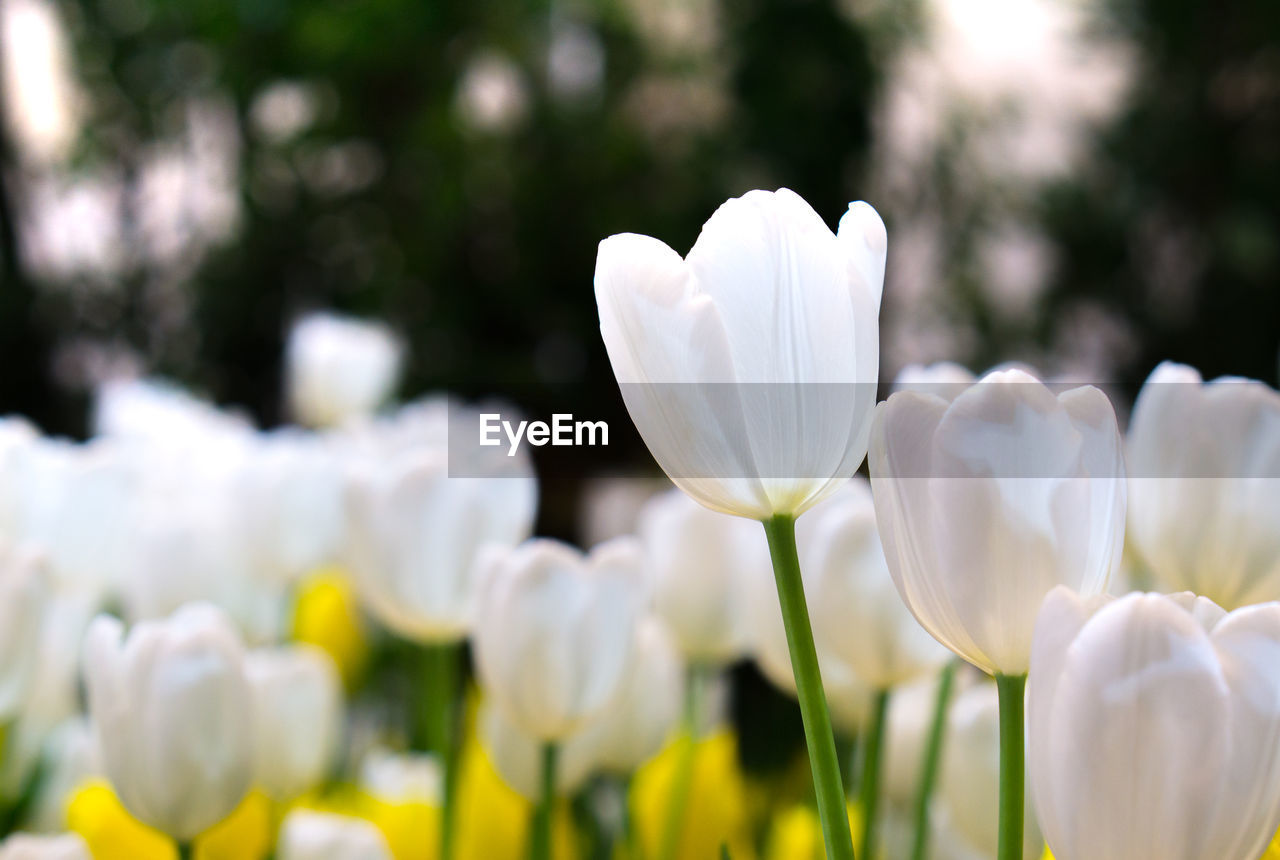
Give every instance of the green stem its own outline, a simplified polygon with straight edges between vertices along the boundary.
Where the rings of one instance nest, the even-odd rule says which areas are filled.
[[[683,831],[695,762],[698,729],[700,680],[698,667],[691,665],[687,668],[680,752],[667,805],[658,857],[662,860],[672,860],[676,857]]]
[[[818,809],[823,828],[826,853],[829,860],[852,860],[854,855],[833,731],[820,673],[802,582],[795,540],[794,517],[788,514],[777,514],[763,522],[770,548],[782,615],[785,627],[813,777]]]
[[[1026,675],[1010,676],[996,674],[999,702],[1000,732],[1000,783],[998,860],[1021,860],[1023,849],[1024,781],[1024,700]]]
[[[451,860],[454,840],[454,811],[456,796],[457,733],[456,729],[459,671],[461,648],[457,642],[427,643],[422,650],[424,702],[420,708],[420,733],[425,747],[437,757],[443,771],[443,797],[440,833],[440,860]]]
[[[179,860],[191,860],[195,857],[194,845],[194,841],[187,842],[179,841],[176,843]]]
[[[541,794],[534,811],[530,835],[530,860],[551,860],[551,843],[552,815],[555,799],[555,775],[557,755],[557,749],[554,743],[546,743],[542,745],[541,758]]]
[[[880,785],[880,765],[887,724],[887,710],[891,691],[886,687],[876,693],[870,728],[866,744],[862,778],[859,791],[859,796],[863,819],[863,828],[860,853],[865,860],[876,858],[875,843]]]
[[[911,860],[926,860],[930,827],[929,817],[931,801],[939,770],[947,717],[956,668],[956,660],[947,663],[940,674],[930,732],[927,741],[922,767],[915,810],[915,835]]]
[[[619,788],[622,799],[622,839],[625,850],[622,856],[630,860],[640,860],[642,853],[637,834],[631,806],[631,793],[633,777],[629,774],[619,779]]]

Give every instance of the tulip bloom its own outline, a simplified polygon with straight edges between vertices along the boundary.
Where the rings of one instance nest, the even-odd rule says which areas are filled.
[[[1280,603],[1260,604],[1227,613],[1208,600],[1184,593],[1169,596],[1136,593],[1114,600],[1104,597],[1084,598],[1060,588],[1047,598],[1036,628],[1029,700],[1030,780],[1043,831],[1057,860],[1108,860],[1149,856],[1178,860],[1254,860],[1273,837],[1280,803],[1280,626]]]
[[[902,598],[919,622],[949,649],[988,673],[1015,676],[1027,674],[1035,619],[1044,596],[1060,583],[1086,594],[1102,593],[1122,551],[1126,492],[1121,441],[1111,403],[1094,387],[1075,388],[1057,396],[1023,370],[993,372],[952,400],[914,391],[895,392],[877,411],[869,459],[876,512],[890,572]]]
[[[628,539],[617,539],[596,547],[585,557],[568,545],[536,538],[512,550],[490,552],[479,602],[473,642],[478,677],[495,704],[517,729],[542,743],[540,799],[531,828],[534,860],[550,860],[550,810],[555,795],[557,746],[593,716],[604,710],[622,687],[623,674],[629,667],[642,600],[641,563],[639,545]]]
[[[49,599],[47,577],[43,558],[31,552],[12,549],[0,541],[0,724],[7,724],[16,718],[24,706],[41,653],[42,624]]]
[[[510,720],[526,734],[548,743],[562,740],[603,709],[621,687],[623,673],[629,666],[642,599],[639,549],[634,542],[623,538],[599,545],[587,557],[563,543],[535,538],[510,551],[491,554],[479,602],[474,640],[477,671],[485,689]]]
[[[289,333],[286,349],[287,398],[294,416],[302,423],[318,427],[336,426],[371,414],[391,395],[399,380],[402,356],[401,343],[384,324],[331,314],[313,314],[300,319]]]
[[[328,654],[313,646],[293,646],[251,651],[245,661],[246,675],[252,689],[252,709],[255,783],[277,801],[289,801],[319,784],[325,777],[335,758],[342,727],[342,690],[337,668]]]
[[[1000,860],[1011,860],[1022,853],[1023,703],[1035,619],[1045,595],[1060,583],[1090,595],[1103,592],[1122,552],[1126,492],[1121,441],[1111,403],[1094,387],[1081,387],[1056,395],[1023,370],[994,371],[952,400],[909,389],[895,393],[877,409],[869,459],[877,518],[890,570],[900,595],[920,623],[950,650],[997,678],[1001,705],[1001,751]]]
[[[123,803],[135,817],[185,843],[227,816],[239,803],[249,788],[252,768],[252,732],[249,718],[250,688],[245,676],[243,648],[228,618],[208,604],[188,604],[166,620],[139,622],[125,639],[123,624],[115,618],[100,615],[91,625],[85,638],[84,661],[90,714],[95,726],[106,774]]]
[[[770,571],[768,547],[758,525],[745,520],[711,511],[695,503],[677,488],[650,500],[640,513],[638,532],[644,549],[646,577],[651,589],[655,610],[672,632],[684,655],[693,663],[722,665],[742,655],[748,646],[747,581],[761,571]]]
[[[685,665],[667,627],[655,618],[645,618],[638,624],[631,666],[611,704],[583,731],[582,742],[594,764],[610,772],[628,774],[659,752],[669,738],[680,716],[684,686]]]
[[[797,524],[797,539],[808,593],[812,602],[815,640],[820,648],[847,663],[861,680],[877,689],[890,689],[939,667],[949,656],[915,619],[900,598],[887,564],[876,524],[875,510],[869,483],[857,477],[840,489],[835,496]]]
[[[1185,589],[1210,598],[1227,609],[1280,598],[1280,393],[1256,381],[1225,377],[1206,384],[1193,368],[1165,362],[1152,373],[1136,401],[1128,436],[1131,471],[1129,522],[1132,544],[1163,591]]]
[[[49,835],[34,835],[19,833],[4,840],[0,845],[0,860],[91,860],[91,855],[87,845],[80,836],[73,834]]]
[[[300,809],[295,809],[285,816],[281,825],[277,854],[280,860],[392,860],[392,854],[384,836],[373,823],[362,818]]]
[[[614,235],[600,243],[594,283],[603,339],[631,418],[660,466],[680,488],[709,508],[754,519],[803,512],[853,474],[864,458],[878,375],[878,317],[887,242],[880,216],[866,203],[853,203],[835,235],[801,197],[784,188],[775,193],[756,190],[722,205],[707,223],[686,259],[655,238],[631,234]]]
[[[708,508],[762,521],[768,534],[811,758],[828,853],[842,858],[852,854],[835,749],[795,553],[794,518],[833,492],[864,460],[878,374],[878,317],[888,241],[883,221],[868,203],[852,203],[834,234],[806,202],[788,189],[755,191],[724,203],[710,219],[686,259],[656,239],[633,234],[615,235],[600,243],[594,286],[604,342],[630,416],[658,463],[677,486]]]
[[[512,547],[530,534],[536,507],[537,487],[531,476],[450,477],[447,449],[440,445],[398,457],[390,466],[363,468],[353,471],[348,491],[348,534],[347,561],[359,594],[378,619],[400,635],[421,643],[455,643],[464,639],[472,624],[478,579],[477,558],[485,546]]]

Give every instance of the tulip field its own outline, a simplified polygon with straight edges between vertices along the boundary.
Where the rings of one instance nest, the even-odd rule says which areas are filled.
[[[1179,3],[1103,0],[0,0],[0,860],[1280,860],[1280,2]]]
[[[535,534],[541,478],[527,449],[484,451],[472,441],[487,409],[444,392],[402,404],[389,400],[408,347],[382,324],[324,313],[301,319],[287,340],[287,402],[297,423],[268,431],[165,380],[115,382],[96,392],[94,434],[84,443],[46,436],[18,415],[0,422],[0,671],[7,833],[0,858],[225,858],[298,860],[754,858],[1259,859],[1280,825],[1280,392],[1254,380],[1203,380],[1192,367],[1164,362],[1122,411],[1099,386],[1049,379],[1014,363],[977,375],[955,363],[906,367],[878,403],[877,321],[890,233],[869,203],[852,203],[834,231],[798,194],[755,190],[718,208],[685,258],[657,240],[627,233],[601,242],[595,280],[601,334],[631,420],[666,478],[612,478],[636,498],[614,532],[582,547]],[[734,667],[751,665],[800,716],[807,753],[772,771],[746,767],[732,712]]]

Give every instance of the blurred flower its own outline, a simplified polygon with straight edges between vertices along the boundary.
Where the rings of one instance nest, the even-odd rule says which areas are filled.
[[[562,740],[609,704],[621,687],[623,673],[628,669],[642,598],[639,546],[623,538],[595,547],[588,556],[555,541],[536,538],[512,550],[491,554],[479,599],[473,643],[477,672],[484,689],[515,726],[542,742]]]
[[[711,511],[690,500],[680,489],[673,489],[651,499],[641,512],[637,530],[644,549],[646,580],[652,591],[655,611],[667,625],[685,656],[693,663],[723,664],[738,658],[747,649],[750,630],[747,608],[749,577],[773,574],[766,538],[757,523]]]
[[[755,519],[802,512],[828,494],[857,469],[865,454],[877,379],[879,306],[887,239],[883,223],[870,205],[856,202],[842,218],[837,236],[797,194],[783,188],[775,193],[756,191],[723,204],[706,224],[687,260],[657,239],[631,234],[613,236],[600,243],[595,280],[602,336],[629,412],[655,459],[678,486],[707,507]]]
[[[455,825],[456,831],[455,860],[496,860],[500,858],[524,858],[528,851],[528,829],[532,807],[528,801],[505,783],[479,741],[473,735],[462,749]],[[552,853],[554,860],[571,860],[579,855],[576,834],[569,804],[563,800],[558,801],[553,812]]]
[[[1225,377],[1204,385],[1195,369],[1165,362],[1150,375],[1136,402],[1127,440],[1131,467],[1129,518],[1131,541],[1162,590],[1188,589],[1229,608],[1280,598],[1280,394],[1259,382]]]
[[[252,651],[245,657],[245,673],[251,687],[254,742],[254,782],[277,801],[287,801],[320,784],[335,761],[342,728],[343,702],[340,678],[332,659],[323,651],[312,646],[294,646]]]
[[[354,471],[348,490],[348,543],[346,555],[359,594],[379,620],[398,633],[419,642],[452,642],[467,636],[473,622],[478,576],[477,559],[484,548],[511,548],[530,534],[536,507],[536,483],[518,470],[507,476],[450,476],[449,451],[441,445],[422,450],[416,457],[402,456],[395,463]]]
[[[94,860],[178,860],[177,846],[169,837],[132,817],[108,785],[100,781],[90,781],[81,786],[69,796],[67,810],[68,828],[83,838],[88,845]],[[253,792],[246,797],[231,814],[196,840],[194,860],[263,860],[268,856],[272,837],[269,803],[263,794]]]
[[[462,72],[456,96],[456,108],[466,127],[482,132],[507,133],[520,124],[528,113],[529,96],[527,83],[521,70],[505,54],[492,50],[485,50],[471,57]]]
[[[481,708],[477,719],[480,738],[491,762],[504,782],[524,798],[536,803],[541,793],[541,741],[522,732],[505,717],[500,709],[486,703]],[[555,775],[557,796],[570,796],[585,784],[594,764],[589,746],[582,742],[583,735],[579,733],[571,736],[564,741],[558,756]]]
[[[181,840],[189,840],[227,816],[238,805],[249,787],[252,768],[252,735],[248,719],[250,691],[245,675],[243,648],[226,616],[208,604],[187,605],[166,620],[140,622],[125,639],[123,624],[105,615],[94,620],[86,636],[84,658],[90,713],[98,734],[106,774],[129,810],[141,820]]]
[[[120,595],[126,618],[132,622],[164,618],[192,601],[207,601],[226,613],[244,637],[255,644],[276,640],[284,620],[283,585],[254,571],[249,544],[243,526],[241,503],[228,486],[207,483],[189,474],[189,493],[175,497],[164,491],[148,493],[138,500],[138,513],[133,531],[133,564],[120,583]]]
[[[78,715],[67,720],[42,736],[37,755],[29,765],[29,771],[39,766],[39,782],[32,786],[28,783],[28,790],[34,788],[26,824],[30,829],[41,832],[59,832],[68,829],[67,802],[77,788],[90,781],[102,779],[101,756],[97,747],[95,734],[87,718]],[[30,773],[24,773],[25,779],[30,779]]]
[[[345,521],[341,453],[331,441],[314,434],[296,431],[282,431],[259,436],[234,477],[234,494],[255,575],[287,583],[337,560]]]
[[[442,772],[439,762],[431,754],[397,752],[382,748],[374,748],[365,755],[360,765],[360,786],[365,792],[384,801],[397,803],[409,802],[438,807],[442,797]]]
[[[870,468],[878,522],[890,571],[902,597],[917,619],[943,644],[986,672],[1016,676],[1027,673],[1035,616],[1044,597],[1056,584],[1068,584],[1086,593],[1101,593],[1120,558],[1124,533],[1125,487],[1122,445],[1111,404],[1098,389],[1083,386],[1057,396],[1023,370],[994,371],[950,402],[934,395],[903,390],[878,407],[871,442]]]
[[[1106,860],[1144,856],[1193,860],[1246,860],[1260,856],[1275,832],[1275,810],[1280,807],[1280,675],[1280,604],[1270,603],[1226,613],[1209,600],[1184,593],[1168,596],[1136,593],[1114,600],[1104,596],[1084,599],[1060,587],[1047,598],[1036,629],[1028,707],[1030,782],[1047,840],[1058,860]]]
[[[662,749],[679,719],[684,696],[685,666],[666,626],[655,618],[641,619],[636,629],[636,641],[630,669],[624,673],[621,688],[605,711],[589,722],[580,739],[570,740],[569,749],[581,742],[596,767],[627,775]]]
[[[975,375],[964,366],[951,362],[939,362],[929,365],[910,364],[903,367],[894,378],[893,391],[908,390],[934,394],[948,401],[953,400],[968,386],[977,381]]]
[[[966,849],[980,857],[996,857],[998,843],[999,773],[1000,756],[999,703],[995,685],[984,681],[956,695],[950,709],[936,802],[941,811],[943,832],[948,840],[958,843],[952,850],[963,855]],[[1024,806],[1023,860],[1038,860],[1043,844],[1028,786]]]
[[[797,804],[776,814],[771,822],[763,860],[818,860],[825,857],[822,828],[816,809],[810,804]],[[854,804],[848,804],[848,811],[851,830],[856,844],[861,832],[861,816]]]
[[[382,834],[371,822],[356,817],[298,809],[289,813],[282,822],[277,855],[281,860],[391,860],[392,854]]]
[[[11,548],[0,541],[0,724],[7,724],[17,716],[23,707],[31,687],[40,652],[39,646],[49,589],[44,560],[41,556],[26,550]]]
[[[399,753],[384,749],[373,749],[365,756],[360,765],[358,790],[338,793],[338,803],[324,802],[320,810],[358,816],[371,821],[382,834],[395,860],[435,860],[439,841],[441,774],[439,765],[431,755]]]
[[[7,838],[0,846],[0,860],[92,860],[87,845],[80,836],[73,834],[49,835],[33,835],[18,833]]]
[[[665,478],[636,478],[616,476],[587,478],[582,491],[578,517],[579,533],[584,544],[589,546],[636,532],[641,511],[648,501],[671,486]]]
[[[749,578],[748,589],[752,636],[752,655],[757,665],[768,680],[781,690],[794,697],[796,689],[789,648],[772,570],[764,570]],[[863,728],[870,714],[874,690],[854,674],[848,663],[820,647],[818,654],[820,672],[833,724],[840,730],[855,733]]]
[[[351,688],[364,670],[369,650],[367,637],[354,594],[346,578],[336,569],[321,570],[298,585],[294,602],[291,625],[291,636],[295,641],[313,645],[322,649],[334,660],[347,687]]]
[[[821,648],[847,663],[861,680],[878,689],[888,689],[910,680],[940,665],[949,655],[915,620],[899,595],[889,571],[879,537],[870,487],[866,480],[857,476],[797,524],[798,549],[812,607],[814,638]]]
[[[326,313],[317,313],[303,317],[293,327],[288,336],[286,358],[287,396],[294,415],[304,424],[323,427],[334,426],[374,412],[394,391],[399,379],[403,348],[389,328],[380,323]]]
[[[745,780],[738,759],[737,740],[733,734],[721,730],[696,742],[688,800],[683,819],[685,824],[681,831],[674,857],[678,860],[699,860],[719,856],[722,845],[727,845],[733,858],[747,860],[755,856],[747,812]],[[680,744],[672,744],[637,772],[632,783],[631,803],[634,825],[643,857],[657,857],[665,827],[670,796],[680,764]]]
[[[81,836],[90,847],[94,860],[178,860],[176,848],[167,836],[132,817],[106,782],[92,781],[82,786],[69,797],[67,816],[69,829]]]

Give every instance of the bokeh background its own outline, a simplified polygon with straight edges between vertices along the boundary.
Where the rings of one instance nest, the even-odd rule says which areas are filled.
[[[48,433],[84,435],[94,387],[121,376],[163,374],[272,426],[282,421],[282,344],[293,320],[322,307],[388,320],[409,345],[402,397],[443,389],[468,396],[509,395],[534,414],[571,400],[618,427],[629,425],[599,338],[592,280],[597,241],[617,231],[647,232],[686,252],[718,203],[754,187],[796,189],[833,225],[851,199],[868,199],[883,213],[891,235],[882,329],[883,379],[908,363],[952,359],[977,369],[1017,358],[1056,376],[1108,382],[1131,394],[1160,359],[1179,359],[1212,376],[1229,373],[1276,381],[1280,336],[1280,3],[1260,0],[556,0],[0,0],[0,414],[26,413]],[[745,754],[764,766],[793,755],[801,742],[796,708],[744,664],[732,685]],[[540,532],[579,540],[587,476],[619,465],[537,451],[544,494]],[[650,462],[635,442],[608,457]]]

